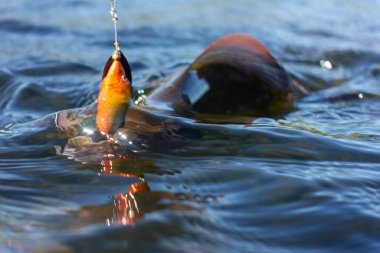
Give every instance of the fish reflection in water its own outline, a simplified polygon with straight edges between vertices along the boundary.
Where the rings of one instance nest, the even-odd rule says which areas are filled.
[[[108,159],[101,162],[102,166],[100,173],[104,175],[115,175],[128,179],[129,187],[127,182],[126,185],[127,191],[113,195],[113,203],[93,206],[85,206],[73,214],[82,220],[82,222],[100,223],[104,222],[107,226],[116,225],[131,225],[140,219],[146,214],[155,211],[161,210],[184,211],[193,211],[202,212],[202,209],[191,203],[208,203],[217,201],[220,196],[204,195],[195,195],[188,193],[177,193],[169,191],[152,191],[147,181],[144,177],[144,172],[148,171],[158,173],[164,173],[152,164],[143,162],[144,168],[133,169],[133,170],[128,169],[128,165],[136,164],[135,158],[124,156],[125,157],[114,159]]]

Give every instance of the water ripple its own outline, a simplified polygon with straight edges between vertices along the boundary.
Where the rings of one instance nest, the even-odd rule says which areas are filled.
[[[84,154],[73,153],[68,157],[56,154],[67,142],[55,137],[52,127],[33,127],[29,122],[55,111],[87,105],[96,99],[103,65],[113,49],[113,32],[107,3],[87,0],[57,2],[44,0],[36,1],[20,0],[0,3],[0,35],[2,39],[0,57],[0,252],[7,252],[228,252],[378,252],[380,248],[380,150],[379,89],[380,31],[374,21],[378,19],[379,1],[361,1],[347,0],[344,5],[338,0],[306,1],[256,1],[246,0],[217,2],[197,0],[179,1],[161,0],[141,2],[137,0],[119,1],[119,38],[131,64],[138,87],[150,87],[150,81],[163,77],[175,67],[191,62],[213,40],[228,33],[246,33],[262,41],[291,74],[292,79],[310,90],[310,95],[296,102],[294,112],[274,118],[244,119],[244,125],[221,118],[183,119],[183,136],[172,139],[167,135],[167,142],[148,141],[153,136],[145,136],[150,146],[137,155],[121,159],[108,160],[95,147]]]

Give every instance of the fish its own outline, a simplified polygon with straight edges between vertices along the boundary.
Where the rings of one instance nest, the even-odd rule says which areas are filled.
[[[308,93],[307,88],[292,81],[285,69],[272,55],[268,49],[259,41],[249,36],[240,34],[225,35],[211,44],[191,63],[180,68],[165,82],[160,83],[152,92],[147,94],[146,101],[147,106],[141,106],[134,103],[132,83],[132,73],[131,68],[125,56],[120,50],[116,50],[109,58],[104,67],[98,99],[88,106],[58,112],[37,121],[34,125],[51,124],[57,133],[56,138],[63,138],[68,140],[63,153],[69,156],[75,156],[76,151],[86,156],[95,145],[96,152],[103,149],[107,153],[117,152],[119,156],[130,155],[130,151],[139,152],[147,149],[159,150],[165,147],[171,149],[183,145],[188,140],[200,139],[203,135],[201,127],[197,126],[191,119],[195,119],[204,114],[207,119],[214,118],[219,122],[227,117],[238,117],[232,122],[245,124],[260,116],[273,117],[287,113],[294,110],[294,101]],[[165,108],[169,108],[175,113],[165,113],[165,110],[149,110],[156,104],[164,104]],[[111,140],[118,144],[109,146],[107,142],[101,149],[98,142]],[[48,136],[54,136],[53,132]]]
[[[189,65],[182,70],[175,78],[159,87],[148,96],[147,103],[165,103],[170,107],[180,112],[189,112],[225,115],[232,114],[255,116],[274,116],[293,110],[294,101],[306,93],[305,89],[292,82],[286,71],[263,44],[256,39],[242,34],[233,34],[222,37],[211,44]]]

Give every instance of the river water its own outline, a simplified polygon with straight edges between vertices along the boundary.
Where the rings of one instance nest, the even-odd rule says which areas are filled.
[[[254,1],[250,0],[222,1],[186,0],[120,1],[118,8],[121,46],[132,66],[135,87],[142,87],[180,64],[189,63],[213,40],[230,33],[244,33],[257,38],[264,43],[295,80],[313,87],[316,91],[297,102],[295,111],[277,118],[257,118],[246,124],[198,124],[210,133],[203,139],[189,140],[182,147],[166,148],[135,157],[109,163],[88,157],[69,157],[57,154],[57,149],[47,136],[30,134],[35,130],[21,124],[60,110],[84,106],[95,100],[99,88],[102,68],[113,49],[113,29],[109,14],[109,1],[72,0],[58,1],[41,0],[37,1],[17,0],[0,3],[0,196],[0,252],[293,252],[380,252],[380,23],[379,19],[380,1],[366,0]]]

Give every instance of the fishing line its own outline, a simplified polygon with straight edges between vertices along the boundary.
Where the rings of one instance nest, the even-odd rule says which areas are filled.
[[[111,13],[113,24],[114,22],[114,30],[115,40],[114,44],[117,51],[120,51],[120,48],[118,40],[117,29],[118,16],[117,12],[116,7],[117,0],[110,0],[111,4],[110,15]]]

